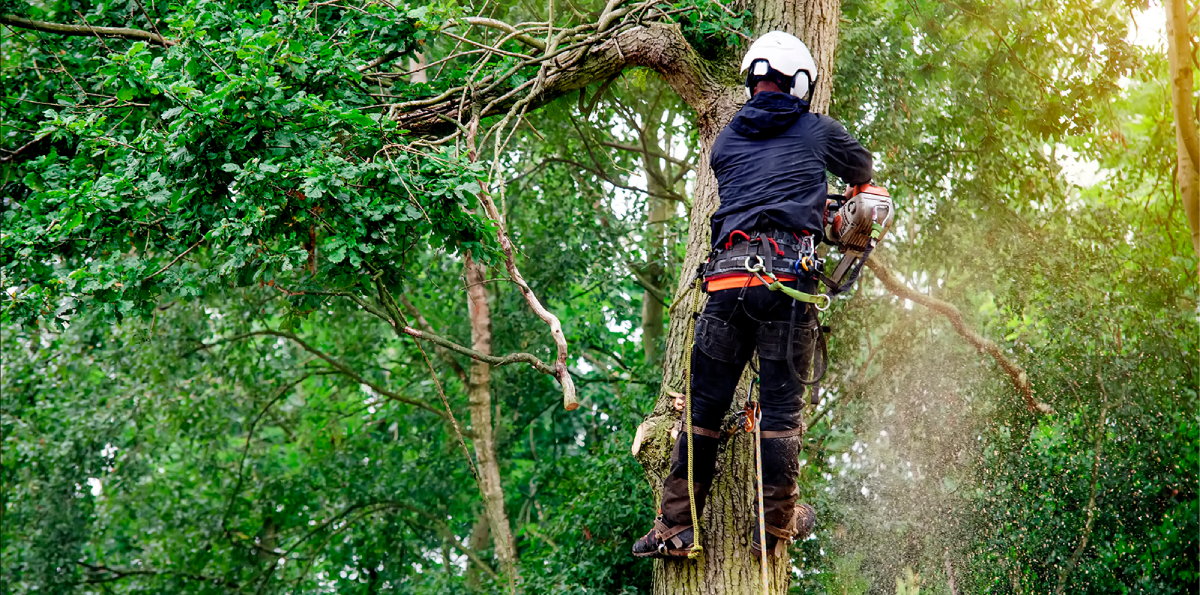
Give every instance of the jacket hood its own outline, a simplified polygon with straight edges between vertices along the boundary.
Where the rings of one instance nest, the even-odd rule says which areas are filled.
[[[777,136],[791,127],[809,108],[809,102],[790,94],[775,92],[760,92],[750,99],[735,116],[730,125],[733,130],[745,137],[753,139],[763,139]]]

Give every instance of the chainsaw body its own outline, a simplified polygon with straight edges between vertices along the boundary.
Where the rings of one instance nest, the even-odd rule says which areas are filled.
[[[879,241],[890,227],[894,212],[894,205],[886,189],[869,184],[862,184],[848,189],[845,198],[835,210],[826,212],[826,240],[838,248],[844,255],[830,278],[839,285],[846,273],[856,267],[870,246]]]

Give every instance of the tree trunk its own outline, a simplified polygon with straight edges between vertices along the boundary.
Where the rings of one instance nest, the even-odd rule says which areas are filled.
[[[710,218],[719,206],[716,182],[708,163],[715,138],[745,101],[742,88],[714,82],[736,80],[728,71],[712,73],[722,65],[711,65],[701,75],[708,84],[688,89],[679,88],[673,72],[660,72],[697,113],[700,148],[697,160],[697,182],[690,215],[689,236],[686,255],[673,303],[682,305],[672,310],[664,360],[663,390],[648,421],[646,439],[638,456],[658,499],[668,467],[671,444],[669,429],[678,417],[665,390],[682,390],[686,385],[683,360],[691,345],[685,345],[688,327],[692,324],[690,284],[693,272],[710,249]],[[717,472],[700,526],[704,551],[701,560],[664,560],[655,562],[654,587],[655,595],[762,593],[760,562],[750,552],[751,531],[755,529],[755,480],[752,437],[742,433],[724,444],[718,458]],[[777,29],[797,35],[808,45],[820,70],[811,110],[824,113],[827,109],[832,90],[832,69],[841,4],[833,0],[756,0],[752,6],[758,35]],[[787,593],[791,577],[790,557],[770,560],[770,593]],[[744,404],[749,377],[746,373],[734,399],[735,409]]]
[[[494,540],[496,555],[511,581],[516,578],[516,557],[513,537],[507,516],[494,434],[490,388],[490,364],[473,359],[470,366],[468,391],[472,436],[486,513]],[[464,266],[473,349],[485,355],[491,355],[491,319],[484,268],[473,260],[468,253]]]
[[[1193,92],[1192,35],[1190,30],[1189,13],[1186,0],[1163,0],[1166,17],[1171,93],[1177,140],[1177,179],[1181,194],[1195,252],[1200,256],[1200,160],[1200,144],[1196,116],[1193,106]]]
[[[645,131],[641,138],[643,146],[642,161],[650,194],[647,198],[648,210],[644,244],[647,256],[647,263],[644,276],[653,288],[665,294],[664,287],[666,276],[666,226],[671,213],[672,202],[662,196],[671,191],[656,157],[652,156],[648,149],[653,148],[661,154],[669,154],[670,146],[663,147],[658,134],[660,111],[653,110],[646,116]],[[656,364],[660,359],[659,343],[663,333],[663,305],[650,288],[643,293],[642,330],[642,339],[645,361],[649,365]]]

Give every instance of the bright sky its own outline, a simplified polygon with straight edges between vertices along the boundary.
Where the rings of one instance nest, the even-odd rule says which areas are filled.
[[[1133,10],[1130,30],[1126,40],[1132,44],[1154,52],[1166,52],[1165,14],[1161,3],[1152,2],[1146,10]],[[1059,145],[1057,152],[1058,161],[1063,168],[1063,174],[1068,182],[1084,187],[1092,186],[1102,180],[1108,174],[1099,167],[1097,162],[1090,160],[1081,160],[1075,152],[1063,145]],[[1127,86],[1127,81],[1121,87]]]
[[[1150,49],[1155,49],[1166,52],[1165,13],[1160,2],[1152,2],[1147,10],[1137,10],[1133,11],[1132,27],[1127,41],[1132,44]]]

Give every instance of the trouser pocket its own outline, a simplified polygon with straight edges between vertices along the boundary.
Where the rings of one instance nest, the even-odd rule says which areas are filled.
[[[744,334],[731,324],[712,315],[704,314],[697,320],[695,330],[695,344],[703,353],[716,360],[728,363],[742,363],[748,360],[751,347]]]
[[[818,321],[812,318],[796,321],[795,327],[790,329],[790,351],[795,369],[806,381],[818,339]],[[774,361],[787,361],[789,353],[789,321],[770,321],[762,324],[757,331],[756,338],[759,358]]]

